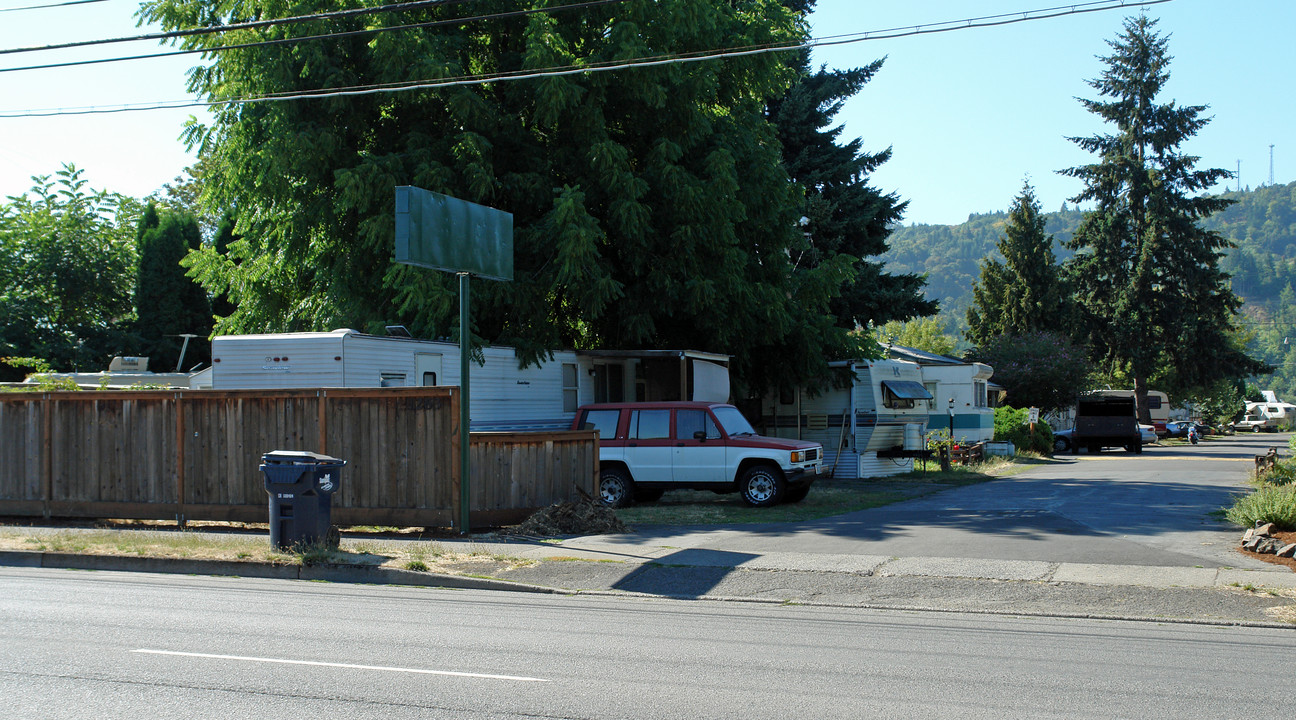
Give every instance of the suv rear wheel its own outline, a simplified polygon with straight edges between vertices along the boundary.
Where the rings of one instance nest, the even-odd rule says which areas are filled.
[[[743,475],[739,483],[739,490],[742,498],[745,503],[754,507],[768,507],[778,504],[782,499],[785,491],[786,483],[781,472],[777,469],[767,465],[757,465],[748,469]]]
[[[626,471],[619,468],[601,469],[599,480],[599,499],[604,506],[615,508],[625,507],[630,504],[634,496],[634,485]]]

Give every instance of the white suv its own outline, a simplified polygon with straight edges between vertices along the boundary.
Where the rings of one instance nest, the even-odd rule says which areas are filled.
[[[747,504],[760,507],[802,500],[822,471],[823,451],[819,443],[759,436],[737,408],[732,405],[706,402],[601,403],[580,407],[572,428],[599,430],[600,500],[609,507],[621,507],[636,501],[656,501],[668,489],[688,488],[740,493]]]

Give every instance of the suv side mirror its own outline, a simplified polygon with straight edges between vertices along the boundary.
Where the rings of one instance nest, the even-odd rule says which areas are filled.
[[[705,430],[698,430],[693,433],[693,439],[700,441],[705,442],[707,438],[707,434]]]

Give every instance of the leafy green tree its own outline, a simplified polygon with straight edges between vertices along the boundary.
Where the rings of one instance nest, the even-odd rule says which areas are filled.
[[[979,345],[1001,335],[1022,335],[1044,330],[1058,330],[1067,326],[1068,292],[1053,252],[1053,237],[1045,233],[1045,220],[1032,187],[1025,182],[1022,191],[1014,201],[997,248],[1004,262],[988,256],[980,265],[980,277],[973,288],[973,301],[967,311],[968,341]]]
[[[1192,409],[1193,416],[1214,427],[1224,428],[1243,417],[1248,398],[1244,384],[1237,380],[1220,380],[1208,386],[1198,388],[1183,398],[1184,404]]]
[[[211,307],[204,289],[187,275],[180,262],[191,252],[199,248],[201,240],[197,219],[189,214],[166,210],[159,216],[151,203],[141,221],[138,237],[138,269],[135,294],[137,321],[136,328],[141,344],[140,352],[150,358],[150,369],[161,372],[175,368],[184,348],[184,369],[206,360],[209,355],[206,340],[212,328]],[[181,334],[197,335],[186,347]]]
[[[1206,107],[1158,104],[1157,98],[1169,77],[1167,40],[1154,32],[1156,21],[1142,15],[1126,20],[1121,37],[1108,43],[1114,52],[1103,59],[1108,68],[1089,84],[1107,100],[1081,100],[1087,109],[1115,127],[1115,132],[1070,139],[1097,156],[1096,162],[1061,171],[1084,182],[1084,190],[1072,200],[1094,204],[1069,245],[1076,253],[1068,265],[1083,315],[1082,337],[1103,364],[1126,371],[1144,408],[1149,377],[1164,365],[1174,369],[1172,391],[1209,384],[1219,377],[1240,377],[1264,368],[1227,341],[1240,300],[1232,293],[1218,260],[1229,243],[1218,233],[1201,229],[1197,221],[1228,206],[1229,200],[1199,194],[1230,174],[1222,169],[1196,169],[1197,159],[1179,148],[1210,120],[1200,116]]]
[[[216,227],[212,242],[211,253],[213,257],[222,258],[227,257],[230,250],[230,246],[239,239],[234,230],[236,223],[235,214],[231,211],[225,211]],[[214,317],[219,320],[232,316],[237,308],[228,295],[228,284],[221,283],[221,290],[211,298],[211,306]],[[193,254],[191,258],[187,258],[185,264],[190,265],[196,260],[201,258],[201,254]]]
[[[1064,334],[1044,330],[1022,335],[999,335],[977,347],[972,355],[973,359],[990,365],[994,369],[993,381],[1006,389],[1008,403],[1017,408],[1037,407],[1046,412],[1072,405],[1079,394],[1091,387],[1090,380],[1094,369],[1085,348],[1076,345]]]
[[[133,313],[131,293],[135,263],[133,232],[142,210],[137,200],[90,189],[80,170],[67,164],[54,177],[35,177],[35,186],[24,196],[10,197],[0,208],[0,356],[41,358],[57,371],[104,369],[112,356],[130,348],[129,327]],[[0,367],[0,376],[7,380],[21,380],[21,371],[6,364]]]
[[[876,153],[864,152],[861,138],[841,142],[842,127],[834,122],[845,101],[859,93],[882,67],[881,59],[861,68],[811,71],[808,51],[798,54],[798,81],[780,98],[771,104],[769,113],[778,130],[784,164],[790,177],[806,191],[801,209],[803,242],[793,247],[796,268],[813,268],[843,255],[856,258],[854,275],[831,305],[839,327],[848,329],[936,314],[939,305],[923,297],[924,278],[915,274],[888,274],[877,257],[887,251],[887,238],[902,216],[906,204],[894,194],[884,194],[867,184],[870,174],[891,157],[890,148]]]
[[[430,89],[223,106],[210,126],[194,126],[189,138],[210,162],[202,184],[207,207],[238,210],[237,239],[224,255],[209,247],[197,252],[190,265],[212,295],[226,292],[238,309],[219,323],[219,332],[283,331],[351,326],[371,330],[399,322],[425,338],[462,334],[517,346],[531,360],[556,347],[702,347],[732,354],[735,379],[758,387],[773,377],[805,377],[824,366],[818,345],[847,346],[852,337],[837,327],[831,304],[856,274],[857,257],[829,257],[811,272],[797,272],[790,253],[800,241],[798,194],[782,167],[777,134],[765,114],[767,103],[785,93],[797,72],[775,55],[757,55],[658,67],[458,85]],[[802,16],[774,0],[631,0],[617,4],[344,38],[248,47],[221,52],[191,75],[191,90],[212,100],[490,74],[517,74],[746,45],[801,41],[807,33]],[[472,329],[458,329],[454,277],[393,263],[392,187],[407,184],[513,212],[515,282],[474,284]],[[270,19],[320,10],[317,2],[151,0],[141,16],[170,30],[250,18]],[[446,20],[457,12],[441,5],[184,39],[193,48]],[[482,0],[473,13],[545,9],[549,2]]]
[[[944,322],[934,317],[925,317],[906,322],[894,320],[875,330],[875,341],[881,345],[897,345],[942,355],[949,355],[953,353],[957,343],[956,338],[949,334]]]

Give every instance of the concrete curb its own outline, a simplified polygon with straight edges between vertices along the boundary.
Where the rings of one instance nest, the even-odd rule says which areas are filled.
[[[567,590],[489,579],[357,565],[321,565],[315,566],[285,565],[257,562],[220,561],[97,555],[33,551],[0,551],[0,566],[80,570],[245,577],[267,579],[322,581],[344,583],[398,585],[455,589],[496,590],[545,594],[575,594]]]
[[[15,567],[240,577],[455,589],[486,590],[572,596],[636,597],[647,599],[706,600],[719,602],[779,605],[788,604],[787,600],[759,597],[708,595],[703,597],[608,589],[566,589],[492,579],[356,565],[303,566],[257,562],[224,561],[93,555],[37,551],[0,551],[0,566]],[[1224,626],[1296,629],[1290,623],[1237,619],[1126,615],[1097,612],[1054,612],[1007,608],[948,608],[917,604],[876,602],[850,603],[797,600],[793,604],[809,606],[909,612],[969,614]],[[1218,583],[1177,586],[1181,589],[1223,587],[1223,577]],[[736,567],[731,569],[758,572],[780,572],[776,569]],[[667,567],[686,567],[678,565],[663,565],[650,561],[634,564]],[[1089,584],[1084,582],[1068,581],[1059,584]],[[1018,582],[1041,582],[1037,578]]]

